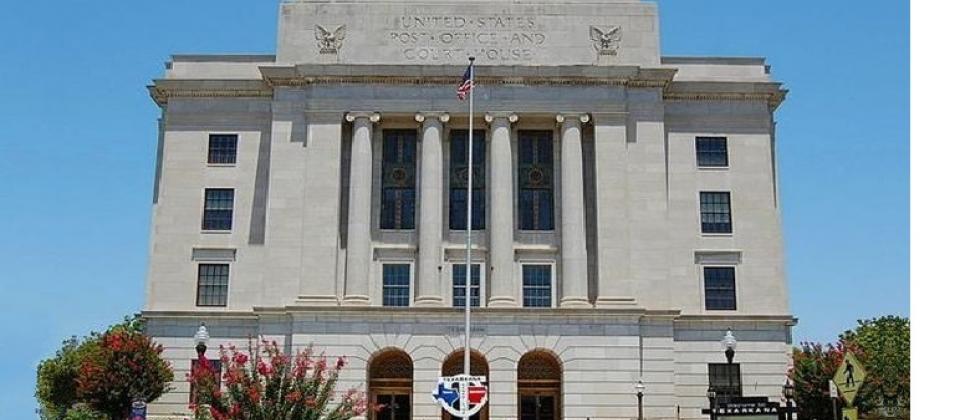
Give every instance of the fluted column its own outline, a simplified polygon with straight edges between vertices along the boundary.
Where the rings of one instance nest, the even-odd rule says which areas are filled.
[[[353,123],[350,166],[349,207],[347,243],[347,259],[345,292],[343,305],[369,305],[369,268],[371,264],[371,229],[372,149],[372,125],[380,120],[380,114],[369,112],[351,112],[346,115],[346,120]]]
[[[416,120],[422,124],[422,138],[419,183],[420,206],[417,229],[419,238],[418,250],[417,279],[415,283],[415,294],[414,305],[419,306],[438,306],[442,304],[440,275],[441,257],[443,193],[442,187],[443,183],[443,158],[441,142],[443,123],[449,122],[449,114],[440,112],[422,112],[415,115]]]
[[[512,113],[487,113],[484,118],[490,125],[491,134],[490,149],[490,198],[488,231],[490,240],[490,283],[491,297],[487,304],[492,307],[518,307],[519,288],[514,277],[514,218],[513,163],[511,143],[511,124],[518,120],[517,115]]]
[[[561,207],[562,214],[561,237],[561,245],[562,295],[560,301],[561,307],[588,307],[587,259],[584,205],[584,191],[581,138],[581,124],[589,122],[589,116],[582,114],[558,114],[556,120],[562,124],[561,135]]]

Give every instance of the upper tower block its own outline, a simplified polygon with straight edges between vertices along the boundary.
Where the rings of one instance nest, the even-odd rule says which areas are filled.
[[[653,3],[627,0],[524,0],[479,2],[454,0],[420,0],[412,1],[390,0],[290,0],[281,5],[277,54],[278,64],[322,63],[327,64],[464,64],[469,56],[476,56],[480,65],[552,66],[563,65],[616,65],[654,67],[661,65],[657,6]]]

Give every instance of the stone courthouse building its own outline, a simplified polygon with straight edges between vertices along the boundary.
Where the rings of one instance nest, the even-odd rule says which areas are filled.
[[[636,384],[643,381],[646,419],[706,418],[707,391],[780,399],[795,321],[787,305],[773,115],[786,93],[762,58],[676,57],[661,54],[657,5],[637,0],[290,0],[280,3],[277,55],[175,55],[149,90],[160,109],[150,262],[144,311],[148,332],[164,345],[176,371],[175,388],[148,408],[155,418],[184,418],[190,394],[185,377],[196,354],[192,337],[202,321],[211,335],[211,348],[229,343],[245,346],[249,336],[278,340],[291,352],[307,345],[350,360],[341,386],[360,388],[386,407],[373,419],[441,419],[441,410],[430,396],[439,375],[460,373],[463,357],[463,309],[466,286],[473,291],[472,373],[488,375],[490,398],[479,419],[625,419],[637,417]],[[467,168],[468,101],[457,100],[456,90],[471,55],[476,57],[474,168]],[[474,172],[474,267],[464,267],[468,170]],[[733,366],[728,366],[719,342],[729,328],[739,341]]]

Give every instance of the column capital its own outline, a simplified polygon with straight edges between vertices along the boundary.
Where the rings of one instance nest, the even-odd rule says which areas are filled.
[[[514,123],[518,121],[518,115],[512,112],[489,112],[485,114],[484,119],[487,123],[492,123],[495,119],[506,118],[510,123]]]
[[[376,123],[380,121],[381,116],[378,112],[366,111],[354,111],[352,112],[348,112],[345,116],[346,122],[353,122],[358,119],[369,119],[372,123]]]
[[[420,123],[422,123],[426,120],[435,118],[444,123],[448,122],[450,118],[449,113],[442,111],[422,111],[415,114],[415,120]]]
[[[578,120],[582,123],[587,123],[590,119],[589,114],[581,113],[558,113],[556,116],[556,120],[558,123],[562,123],[566,122],[573,123]]]

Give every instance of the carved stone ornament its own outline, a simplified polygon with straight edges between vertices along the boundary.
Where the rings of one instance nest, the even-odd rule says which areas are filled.
[[[600,55],[616,55],[622,39],[622,30],[621,26],[605,27],[599,27],[590,25],[590,37],[594,44],[594,47]]]
[[[341,25],[332,31],[332,32],[320,25],[315,25],[315,36],[320,54],[337,54],[341,47],[346,33],[346,25]]]

